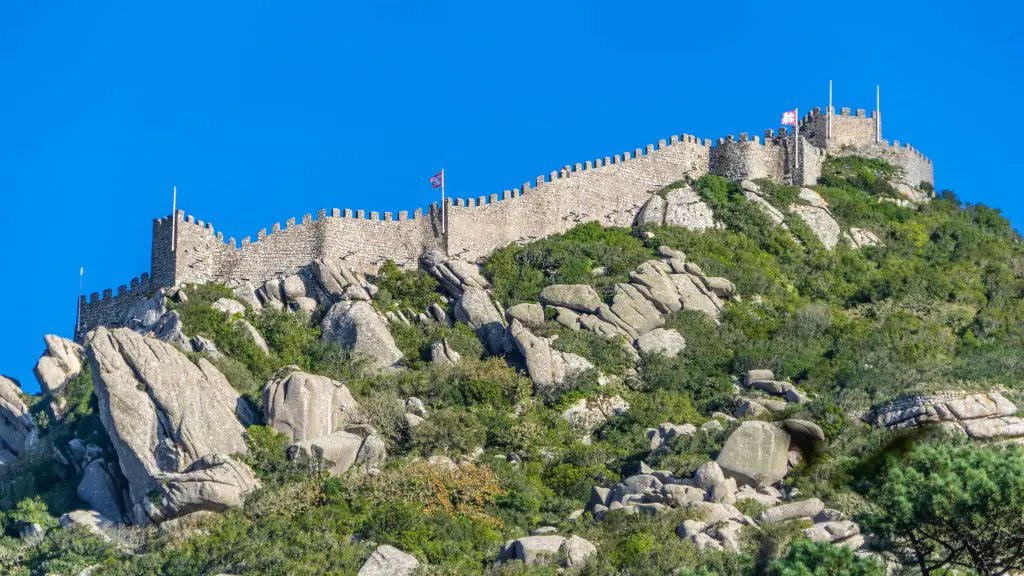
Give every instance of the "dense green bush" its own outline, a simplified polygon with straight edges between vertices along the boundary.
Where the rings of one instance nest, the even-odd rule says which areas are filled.
[[[592,222],[578,226],[563,234],[539,240],[527,245],[514,244],[494,251],[485,261],[484,272],[492,282],[494,296],[506,306],[522,302],[535,302],[542,288],[551,284],[591,284],[602,294],[609,296],[615,283],[628,281],[628,275],[639,264],[655,255],[654,251],[628,229],[603,227]],[[603,267],[603,273],[597,275],[594,270]]]

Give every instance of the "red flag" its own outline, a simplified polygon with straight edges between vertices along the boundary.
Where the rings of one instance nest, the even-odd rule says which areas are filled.
[[[443,175],[443,171],[436,174],[430,178],[430,182],[433,188],[437,189],[438,188],[442,188],[444,185]]]
[[[781,122],[782,125],[790,125],[797,126],[797,110],[790,110],[788,111],[784,111]]]

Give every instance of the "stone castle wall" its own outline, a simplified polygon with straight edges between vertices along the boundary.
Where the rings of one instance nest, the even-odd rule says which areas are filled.
[[[566,231],[581,223],[596,221],[606,226],[631,227],[639,210],[655,191],[667,185],[685,178],[698,179],[710,170],[710,141],[687,135],[683,135],[623,154],[565,167],[547,176],[539,176],[534,184],[524,183],[522,190],[505,191],[500,201],[496,194],[469,200],[457,199],[448,209],[448,250],[451,255],[473,261],[497,248],[516,242],[525,242]]]
[[[715,147],[710,140],[683,134],[633,151],[566,166],[517,189],[470,199],[448,199],[445,211],[447,234],[442,233],[442,213],[437,205],[413,212],[383,213],[333,209],[320,211],[315,219],[308,213],[297,223],[294,218],[259,231],[255,240],[245,236],[240,243],[214,230],[213,225],[178,212],[175,216],[175,248],[172,252],[172,217],[153,220],[152,274],[119,289],[116,298],[106,289],[103,297],[81,298],[79,336],[97,325],[118,325],[126,311],[161,287],[191,283],[247,281],[258,285],[273,277],[289,275],[318,258],[341,260],[359,272],[374,273],[386,258],[413,269],[424,250],[439,249],[464,260],[474,260],[510,243],[529,241],[564,232],[581,223],[595,221],[607,226],[632,226],[639,210],[658,189],[685,178],[696,179],[710,172],[731,180],[764,178],[799,185],[815,184],[826,154],[857,154],[885,159],[903,168],[909,185],[934,181],[931,162],[912,147],[875,141],[875,121],[860,110],[852,116],[847,108],[833,118],[832,138],[825,138],[826,117],[816,108],[801,121],[798,168],[794,162],[795,137],[783,128],[776,133],[768,129],[762,142],[757,136],[719,139]]]

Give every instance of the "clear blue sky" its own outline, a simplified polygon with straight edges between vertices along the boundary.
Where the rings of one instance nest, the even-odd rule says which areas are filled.
[[[1020,230],[1024,216],[1019,194],[1024,58],[1021,9],[1011,4],[921,2],[797,3],[775,6],[762,2],[51,2],[6,0],[0,4],[0,200],[5,217],[0,232],[0,372],[19,378],[27,391],[38,390],[31,372],[47,332],[69,336],[74,323],[79,266],[85,266],[85,292],[114,288],[149,269],[151,219],[170,213],[172,184],[178,186],[180,207],[238,239],[281,220],[331,207],[398,211],[426,205],[437,198],[426,179],[444,166],[449,192],[466,197],[500,192],[568,163],[619,153],[683,132],[710,138],[776,127],[782,109],[826,105],[828,79],[835,80],[835,106],[873,108],[875,84],[881,84],[885,137],[910,142],[934,160],[938,187],[1003,210]]]

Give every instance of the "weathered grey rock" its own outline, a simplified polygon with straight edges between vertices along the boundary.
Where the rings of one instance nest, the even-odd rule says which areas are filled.
[[[409,413],[405,413],[404,418],[409,429],[413,429],[421,424],[425,421],[425,418],[414,414]]]
[[[589,510],[598,505],[607,505],[610,500],[610,489],[598,486],[593,486],[590,499],[585,508]]]
[[[280,310],[284,307],[284,297],[281,288],[281,280],[276,278],[271,278],[255,291],[259,300],[260,299],[264,306]]]
[[[386,458],[386,452],[382,441],[375,435],[365,437],[349,431],[339,431],[325,437],[298,443],[289,448],[289,454],[293,457],[301,453],[313,458],[331,462],[329,472],[333,475],[342,475],[354,465],[359,465],[365,468],[370,468],[378,466],[383,463]]]
[[[167,311],[164,300],[164,295],[162,291],[159,291],[150,297],[138,301],[127,310],[122,320],[122,325],[133,329],[142,332],[149,330]]]
[[[685,349],[686,343],[684,338],[674,329],[657,328],[639,337],[637,341],[637,347],[642,354],[648,356],[657,354],[673,358],[677,356]]]
[[[968,421],[963,424],[963,428],[967,435],[976,440],[988,440],[998,438],[1016,438],[1024,435],[1024,420],[1017,417],[992,417],[994,418],[979,419]]]
[[[93,510],[73,510],[62,515],[59,520],[60,525],[67,530],[76,529],[83,529],[103,540],[110,540],[106,531],[116,527],[116,520],[109,519],[97,511]]]
[[[805,538],[818,542],[832,542],[845,539],[860,533],[860,527],[852,521],[835,521],[826,523],[816,524],[802,532]]]
[[[316,300],[310,297],[303,296],[299,296],[292,301],[295,310],[303,313],[307,316],[312,316],[318,308],[318,304]]]
[[[197,335],[191,339],[191,347],[194,352],[205,354],[214,359],[223,359],[224,355],[219,350],[213,341],[201,335]]]
[[[692,510],[699,519],[709,525],[731,519],[739,519],[743,517],[742,513],[733,505],[724,503],[700,502],[694,502],[687,505],[687,509]]]
[[[697,468],[693,475],[693,482],[695,486],[709,493],[715,486],[725,483],[726,479],[724,473],[716,461],[708,461]]]
[[[517,320],[512,320],[511,334],[526,363],[528,372],[539,394],[547,397],[556,391],[571,378],[594,367],[586,358],[574,354],[555,350],[549,339],[535,336]]]
[[[563,543],[560,550],[565,557],[565,566],[570,567],[581,566],[591,557],[597,553],[597,547],[589,541],[579,536],[572,535]]]
[[[653,260],[642,263],[630,276],[632,282],[645,287],[650,294],[652,303],[664,314],[669,314],[679,311],[682,307],[678,291],[669,275],[672,271],[671,266],[661,261]]]
[[[703,533],[708,526],[706,522],[695,520],[685,520],[679,525],[678,525],[675,531],[678,537],[683,538],[692,538],[699,534]]]
[[[818,208],[827,209],[829,204],[822,198],[818,192],[808,188],[800,188],[798,195],[799,198],[807,204]]]
[[[747,200],[756,206],[776,225],[784,225],[785,217],[783,213],[777,209],[756,192],[749,191],[745,191],[744,194]]]
[[[555,321],[563,326],[577,331],[581,326],[579,314],[567,308],[552,306],[548,308],[555,310]]]
[[[859,228],[849,228],[849,236],[852,243],[855,248],[860,248],[883,245],[881,239],[873,232],[867,229]]]
[[[99,327],[91,335],[86,345],[101,419],[117,455],[121,471],[129,485],[129,504],[136,507],[150,500],[148,495],[165,484],[166,475],[186,472],[195,463],[209,455],[245,453],[244,424],[254,423],[255,419],[249,407],[217,369],[204,358],[194,364],[175,347],[155,339],[144,337],[130,330]],[[136,521],[146,520],[136,513]]]
[[[82,347],[71,341],[55,335],[46,335],[44,338],[46,349],[34,368],[35,375],[43,391],[51,394],[59,390],[81,372],[84,353]]]
[[[244,336],[251,341],[265,354],[269,354],[269,347],[259,331],[250,323],[244,319],[239,318],[234,324],[237,328],[241,330]]]
[[[441,251],[433,250],[425,253],[421,258],[421,262],[426,270],[441,282],[443,288],[455,298],[459,298],[465,288],[473,288],[484,290],[490,288],[490,283],[485,279],[476,265],[457,259],[450,259]]]
[[[379,545],[360,569],[357,576],[412,576],[420,566],[419,561],[413,556],[389,545]]]
[[[256,293],[254,286],[249,281],[241,281],[231,288],[235,299],[257,312],[261,312],[263,307]]]
[[[525,326],[530,327],[535,327],[542,326],[545,322],[545,316],[543,307],[537,303],[522,303],[509,307],[506,311],[506,315],[510,322],[514,319],[517,320]]]
[[[744,524],[733,520],[727,520],[714,527],[715,536],[722,545],[724,549],[737,553],[741,552],[740,544],[741,540],[740,534]]]
[[[431,345],[431,360],[433,364],[442,365],[456,365],[461,359],[461,355],[450,346],[446,338],[436,342]]]
[[[507,333],[504,315],[495,304],[488,293],[482,289],[469,286],[465,286],[454,308],[454,315],[457,320],[467,323],[473,328],[484,343],[486,350],[492,354],[502,354],[511,350],[511,343]]]
[[[213,309],[226,314],[233,315],[244,315],[245,311],[245,307],[242,303],[232,299],[226,298],[220,298],[211,305]]]
[[[342,300],[370,301],[371,297],[367,289],[368,284],[362,276],[355,273],[345,267],[343,262],[330,259],[317,259],[312,262],[308,268],[309,273],[319,290],[325,294],[330,302],[336,302]]]
[[[826,249],[831,250],[837,245],[840,237],[840,228],[827,209],[811,206],[795,204],[791,204],[788,209],[799,216],[811,229],[814,234],[822,243]]]
[[[295,302],[298,298],[307,296],[307,290],[305,278],[299,274],[293,274],[283,279],[281,286],[282,292],[286,300],[290,302]]]
[[[825,442],[826,438],[822,429],[816,424],[807,420],[795,419],[788,419],[782,422],[783,429],[787,431],[794,442],[806,451],[813,450],[816,446]]]
[[[696,230],[705,230],[715,228],[719,226],[714,219],[714,215],[710,208],[705,204],[696,191],[689,186],[668,190],[663,199],[659,194],[653,195],[638,214],[637,222],[642,227],[648,225],[665,225],[678,226]]]
[[[664,318],[655,306],[632,284],[616,283],[612,306],[602,305],[598,311],[598,316],[603,320],[617,326],[626,332],[634,340],[656,328],[663,326],[665,322]]]
[[[361,409],[345,384],[323,376],[306,373],[294,365],[283,368],[273,375],[264,387],[262,392],[267,424],[296,442],[311,440],[329,435],[359,420]]]
[[[683,424],[661,423],[657,429],[653,428],[647,429],[647,434],[650,441],[650,447],[653,451],[666,443],[670,439],[680,435],[692,436],[697,431],[696,427],[691,424]]]
[[[735,495],[736,502],[749,499],[757,502],[764,507],[769,508],[779,505],[780,499],[776,496],[768,494],[763,494],[746,485],[739,487]]]
[[[743,418],[756,419],[770,416],[770,410],[763,404],[763,400],[757,401],[748,398],[741,401],[735,413],[736,418]]]
[[[694,502],[703,502],[707,497],[707,493],[703,490],[694,486],[682,484],[666,484],[662,486],[662,494],[665,498],[667,504],[672,507],[683,507]]]
[[[654,194],[641,209],[637,216],[637,224],[641,227],[645,227],[649,225],[660,226],[664,226],[666,200],[659,194]]]
[[[787,467],[790,438],[788,433],[768,422],[752,421],[745,421],[730,435],[718,456],[717,461],[726,476],[735,478],[738,483],[754,485],[763,484],[770,485],[782,479],[788,471]]]
[[[603,303],[593,287],[585,284],[568,285],[564,284],[549,285],[542,289],[539,298],[542,303],[578,311],[591,313],[596,312]]]
[[[789,382],[770,380],[754,380],[749,386],[753,388],[773,395],[782,396],[788,391],[794,389],[794,386]]]
[[[697,277],[684,273],[677,273],[669,275],[677,290],[683,309],[699,311],[716,320],[719,318],[721,307],[708,293],[701,280]]]
[[[124,510],[122,494],[106,464],[101,459],[95,459],[85,466],[83,476],[77,488],[77,496],[104,517],[116,522],[121,522],[124,517]]]
[[[744,387],[751,387],[755,381],[774,381],[775,379],[774,373],[768,369],[756,369],[747,371],[744,375],[743,380]]]
[[[179,313],[175,309],[167,313],[159,319],[150,332],[145,335],[170,344],[183,351],[192,351],[193,346],[189,337],[184,334]]]
[[[407,413],[411,413],[424,418],[427,416],[427,410],[424,402],[420,398],[414,397],[410,397],[405,400],[404,406]]]
[[[582,398],[574,403],[562,413],[561,417],[577,430],[587,435],[594,431],[609,418],[624,414],[629,411],[630,405],[618,395],[610,397],[604,396],[592,398]]]
[[[135,515],[139,520],[143,515],[151,521],[159,523],[165,520],[200,511],[220,511],[242,505],[245,495],[257,487],[259,483],[249,467],[231,457],[219,454],[209,454],[195,461],[182,473],[166,475],[141,501],[135,501]]]
[[[813,498],[802,500],[779,505],[764,511],[762,513],[758,519],[759,522],[773,524],[779,523],[800,518],[811,518],[817,515],[824,509],[824,505],[820,499]]]
[[[351,350],[356,357],[362,359],[371,371],[379,372],[388,369],[402,359],[403,355],[396,345],[387,325],[370,303],[359,301],[341,301],[332,306],[322,321],[323,339],[338,343],[341,347]]]
[[[38,433],[33,419],[26,406],[20,398],[21,389],[13,380],[0,375],[0,450],[6,450],[14,456],[20,455],[33,447],[37,441]]]
[[[721,298],[728,298],[733,296],[736,292],[736,286],[730,281],[723,277],[712,277],[704,276],[701,279],[707,289],[716,295]]]
[[[519,560],[527,564],[536,564],[552,562],[559,559],[561,549],[566,540],[564,536],[554,535],[529,536],[507,541],[504,545],[500,556],[502,560]]]

